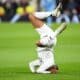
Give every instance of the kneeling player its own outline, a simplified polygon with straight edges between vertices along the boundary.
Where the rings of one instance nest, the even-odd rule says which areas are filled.
[[[58,5],[58,6],[54,11],[50,12],[36,12],[32,14],[30,14],[28,15],[30,20],[33,25],[35,29],[39,34],[40,36],[40,40],[36,43],[37,47],[38,58],[35,60],[29,63],[30,70],[34,73],[36,72],[37,73],[56,73],[58,69],[58,68],[55,63],[54,58],[54,52],[53,48],[56,44],[56,39],[57,35],[63,31],[66,27],[66,23],[62,23],[62,24],[58,29],[54,31],[42,21],[40,20],[42,19],[52,15],[53,16],[59,17],[57,16],[59,16],[61,4]],[[35,67],[38,66],[37,68]]]

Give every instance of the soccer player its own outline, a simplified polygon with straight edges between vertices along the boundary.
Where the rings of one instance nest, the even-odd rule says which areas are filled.
[[[41,19],[45,18],[52,15],[53,16],[59,17],[57,16],[59,16],[61,4],[58,5],[58,6],[54,11],[50,12],[35,12],[32,14],[28,14],[29,18],[35,29],[39,34],[40,36],[40,40],[36,43],[37,47],[38,58],[35,60],[29,63],[29,65],[31,72],[36,73],[56,73],[58,71],[58,67],[56,65],[54,58],[54,52],[53,48],[56,44],[56,39],[57,35],[61,33],[66,27],[66,23],[62,23],[62,24],[59,28],[54,31],[44,23]]]

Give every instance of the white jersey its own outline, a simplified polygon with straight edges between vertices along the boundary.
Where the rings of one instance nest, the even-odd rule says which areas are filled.
[[[54,59],[53,55],[54,57],[53,51],[53,47],[56,43],[56,37],[54,35],[54,31],[45,24],[40,28],[35,29],[37,30],[37,31],[40,35],[40,42],[44,45],[48,45],[45,47],[37,47],[37,49],[38,57],[43,61],[41,62],[45,62],[49,60],[49,63],[50,61],[52,65],[54,62],[55,64]]]

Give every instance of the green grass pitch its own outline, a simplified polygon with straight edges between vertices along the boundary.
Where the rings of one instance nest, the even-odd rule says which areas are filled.
[[[55,58],[57,65],[58,63],[59,68],[59,72],[56,74],[34,74],[30,72],[28,65],[29,62],[37,58],[35,42],[39,39],[39,36],[35,30],[33,29],[31,24],[29,23],[21,23],[13,24],[7,23],[4,23],[0,24],[0,80],[80,80],[80,24],[68,24],[68,26],[67,28],[62,34],[58,36],[58,42],[56,47],[55,48]],[[53,29],[60,25],[58,24],[53,24],[54,27],[52,27]]]

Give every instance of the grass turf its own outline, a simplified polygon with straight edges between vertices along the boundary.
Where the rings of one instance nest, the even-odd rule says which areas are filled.
[[[55,58],[57,65],[58,63],[59,69],[59,73],[57,74],[34,74],[30,72],[28,65],[29,62],[37,58],[35,42],[37,41],[39,37],[37,33],[32,27],[32,25],[28,23],[21,23],[13,24],[7,23],[4,23],[0,24],[0,80],[80,80],[80,24],[68,24],[68,26],[66,30],[60,35],[58,37],[58,43],[56,47],[55,48]],[[53,24],[54,27],[51,28],[57,28],[58,25],[59,27],[59,24]]]

